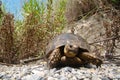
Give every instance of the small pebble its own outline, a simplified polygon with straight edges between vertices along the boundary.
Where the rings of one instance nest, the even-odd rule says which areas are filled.
[[[115,64],[111,63],[109,64],[103,64],[100,69],[96,68],[89,68],[81,67],[79,68],[65,67],[58,69],[55,68],[51,69],[47,69],[45,65],[44,63],[44,65],[40,64],[33,64],[18,66],[19,65],[10,66],[0,65],[1,66],[0,69],[0,80],[120,80],[120,66],[116,66]]]

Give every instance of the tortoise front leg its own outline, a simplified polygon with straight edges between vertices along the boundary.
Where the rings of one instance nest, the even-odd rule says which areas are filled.
[[[69,58],[65,56],[62,56],[61,58],[61,62],[63,66],[78,67],[79,67],[83,65],[83,61],[78,57]]]
[[[61,49],[57,48],[56,49],[52,51],[52,52],[48,58],[48,62],[47,63],[49,68],[54,68],[58,66],[61,56],[60,50]]]
[[[101,59],[97,58],[95,55],[91,54],[88,52],[85,52],[81,53],[78,55],[81,60],[83,60],[87,65],[87,63],[91,63],[97,66],[97,67],[101,66],[102,62],[103,63]]]

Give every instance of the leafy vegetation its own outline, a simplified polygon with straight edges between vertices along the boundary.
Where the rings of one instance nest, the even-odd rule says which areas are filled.
[[[120,3],[120,0],[108,0],[108,2],[112,4],[116,9],[120,10],[120,5],[119,7]]]
[[[56,35],[61,33],[62,30],[66,24],[66,21],[64,15],[66,3],[66,0],[47,0],[46,3],[42,2],[42,0],[28,0],[30,1],[26,1],[23,6],[22,13],[24,17],[23,21],[18,20],[13,23],[12,23],[10,19],[6,18],[4,18],[5,21],[9,21],[7,22],[12,24],[10,25],[14,28],[11,35],[6,36],[7,37],[11,36],[12,40],[13,38],[13,43],[11,51],[13,51],[13,53],[5,52],[3,48],[7,45],[0,46],[1,47],[0,52],[0,54],[2,58],[2,62],[11,63],[12,63],[12,58],[17,62],[21,59],[23,59],[31,57],[39,56],[44,55],[45,47],[49,40]],[[8,28],[11,27],[7,25],[6,26],[8,27],[6,27],[7,32],[11,31]],[[2,56],[3,54],[6,55],[10,55],[13,57],[8,56],[4,57]],[[0,34],[2,35],[0,37],[4,38],[5,37],[5,34]],[[8,42],[9,42],[7,38],[4,39],[6,39],[5,43]],[[9,60],[10,61],[6,61],[7,57]],[[0,22],[4,23],[3,21]],[[1,40],[0,43],[2,44]],[[2,32],[4,33],[4,31]],[[7,46],[6,48],[8,48]],[[5,58],[5,62],[4,60]],[[11,58],[11,62],[10,60]]]
[[[114,3],[118,3],[120,1],[118,0],[110,0]]]

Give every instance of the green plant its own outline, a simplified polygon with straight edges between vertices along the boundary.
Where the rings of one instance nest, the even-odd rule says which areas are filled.
[[[17,20],[15,20],[15,23],[10,23],[14,21],[13,18],[10,21],[8,18],[11,27],[15,27],[14,28],[11,34],[12,35],[5,35],[8,34],[2,31],[2,35],[0,30],[0,39],[1,37],[2,36],[11,37],[11,39],[12,40],[8,41],[8,37],[6,41],[8,44],[2,45],[1,47],[2,42],[0,40],[0,50],[1,48],[0,53],[3,51],[4,53],[6,50],[3,50],[4,46],[5,46],[6,49],[9,49],[9,53],[10,51],[12,55],[9,57],[10,64],[13,60],[18,61],[21,59],[23,59],[31,57],[40,56],[44,54],[46,45],[47,45],[48,41],[56,35],[62,32],[62,30],[66,24],[66,21],[64,15],[66,3],[67,0],[58,0],[60,1],[54,0],[46,0],[46,3],[42,2],[42,0],[29,0],[25,2],[22,9],[22,15],[24,16],[23,21]],[[6,22],[1,21],[1,24],[5,23],[3,24],[7,24],[6,25],[3,25],[4,27],[7,26],[9,27]],[[3,54],[0,54],[0,59],[1,57],[1,55],[6,56],[4,55],[9,55],[8,51],[7,53]],[[12,29],[8,30],[6,29],[6,32],[12,31],[11,30]],[[7,57],[5,57],[3,60],[3,63],[6,58]],[[10,47],[9,45],[9,43],[10,42],[11,41]],[[7,19],[5,19],[6,21],[7,21]],[[8,45],[9,47],[6,47]],[[6,60],[5,62],[7,62]],[[1,16],[0,18],[1,19]],[[6,34],[3,34],[4,33]]]
[[[25,18],[23,25],[22,27],[21,25],[21,32],[22,30],[21,38],[21,42],[20,40],[21,45],[19,51],[19,59],[27,58],[29,57],[33,57],[37,55],[41,49],[40,47],[39,47],[42,40],[45,34],[43,33],[44,29],[42,25],[44,24],[44,17],[45,7],[43,3],[42,2],[40,3],[39,4],[38,0],[30,0],[24,4],[23,9],[23,14]]]
[[[114,3],[116,3],[120,2],[119,0],[110,0]]]
[[[57,1],[60,3],[57,5],[56,4],[57,8],[55,11],[56,11],[55,20],[55,24],[56,24],[58,25],[56,27],[55,25],[56,29],[55,31],[59,33],[61,33],[61,32],[65,26],[66,24],[65,14],[66,4],[67,1],[65,0],[61,0]],[[57,23],[58,23],[59,24],[57,24]]]
[[[54,36],[57,34],[61,33],[62,30],[66,23],[64,15],[65,10],[66,0],[59,0],[58,2],[54,0],[47,0],[46,4],[40,1],[36,0],[29,0],[29,1],[25,3],[23,7],[23,12],[24,10],[23,14],[25,17],[24,25],[22,29],[23,30],[22,39],[22,45],[20,49],[20,51],[23,51],[21,52],[20,53],[20,58],[22,58],[32,56],[45,51],[45,47],[48,41],[49,40]],[[57,3],[58,5],[58,6],[54,4],[52,3]],[[54,7],[57,6],[57,8]],[[32,52],[29,51],[33,50],[32,51]]]

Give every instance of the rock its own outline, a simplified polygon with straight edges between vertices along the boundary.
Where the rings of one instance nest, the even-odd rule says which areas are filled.
[[[74,76],[70,79],[72,80],[76,80],[78,79]]]
[[[66,77],[62,77],[58,80],[71,80]]]
[[[99,75],[93,74],[92,75],[92,79],[90,80],[102,80],[97,76]]]
[[[4,75],[0,74],[0,78],[4,77],[2,76]]]
[[[45,80],[45,78],[40,76],[41,75],[31,74],[33,75],[28,75],[23,77],[22,80]]]
[[[56,68],[51,69],[49,70],[50,74],[54,74],[52,73],[56,72]]]
[[[59,80],[56,78],[50,77],[49,76],[47,80]]]
[[[64,67],[62,70],[66,72],[72,72],[72,68],[70,67]]]
[[[111,80],[107,77],[102,77],[104,78],[100,78],[103,80]]]
[[[29,80],[44,80],[44,78],[37,74],[32,74],[34,75],[31,75],[30,79],[26,79]]]
[[[29,75],[22,77],[21,80],[26,80],[30,79],[31,80],[31,76]]]
[[[120,73],[115,76],[117,79],[120,79]]]
[[[53,76],[56,78],[59,78],[60,75],[57,73]]]
[[[84,78],[84,80],[91,80],[88,78]],[[83,80],[82,78],[81,80]]]

